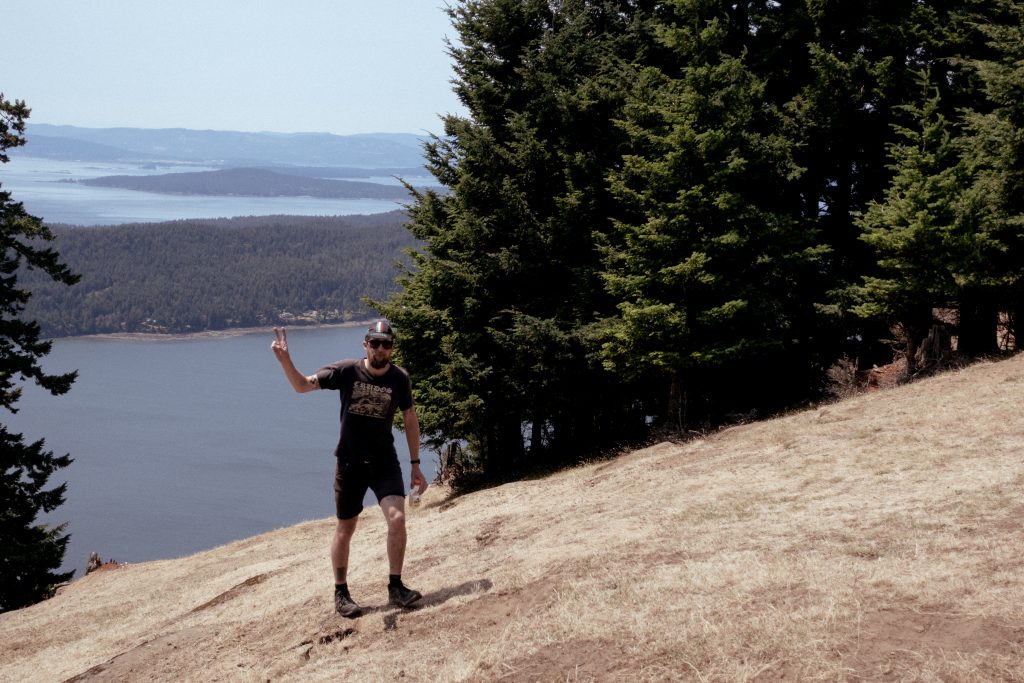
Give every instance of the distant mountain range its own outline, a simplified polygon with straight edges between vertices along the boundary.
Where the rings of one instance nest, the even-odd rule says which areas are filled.
[[[146,163],[170,162],[191,163],[219,166],[271,166],[288,165],[367,168],[422,169],[425,162],[422,146],[427,136],[399,133],[363,134],[342,136],[324,133],[255,133],[182,129],[92,128],[45,124],[28,124],[26,134],[27,145],[12,152],[18,155],[77,161]]]

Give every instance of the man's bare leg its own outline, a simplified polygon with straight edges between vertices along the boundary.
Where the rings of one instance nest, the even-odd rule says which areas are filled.
[[[358,520],[358,516],[347,520],[337,520],[336,530],[332,539],[331,550],[331,558],[334,571],[335,584],[343,584],[347,582],[347,570],[350,545]]]
[[[331,557],[333,568],[335,584],[335,609],[343,616],[352,618],[361,615],[361,608],[352,600],[347,588],[347,570],[350,544],[358,521],[358,517],[345,520],[338,520],[331,544]]]
[[[390,574],[389,581],[389,604],[406,607],[417,601],[422,597],[420,593],[405,587],[401,580],[401,573],[403,568],[407,539],[405,511],[405,498],[400,496],[387,496],[380,501],[380,505],[388,525],[387,550],[388,554]]]
[[[405,520],[405,499],[401,496],[392,495],[384,497],[380,502],[380,506],[387,522],[388,527],[387,546],[390,574],[395,575],[400,575],[402,571],[407,541],[407,536]]]

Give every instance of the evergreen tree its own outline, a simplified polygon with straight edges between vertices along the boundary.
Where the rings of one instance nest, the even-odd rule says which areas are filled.
[[[1012,10],[1012,3],[968,3],[960,9],[927,4],[934,11],[945,10],[948,21],[926,45],[936,58],[922,61],[920,101],[899,107],[909,124],[892,126],[902,141],[889,147],[894,176],[883,200],[872,202],[859,224],[878,258],[877,271],[868,275],[859,291],[864,301],[852,309],[861,315],[900,324],[905,340],[909,372],[916,372],[917,350],[932,323],[932,309],[948,307],[958,311],[958,352],[968,357],[996,352],[999,309],[1012,309],[1013,291],[1019,291],[1022,270],[1020,225],[1021,203],[1013,200],[1013,177],[1020,169],[1020,143],[1014,143],[1020,106],[1019,66],[1021,9]],[[965,119],[963,106],[971,107]]]
[[[991,228],[1005,248],[995,255],[993,266],[1004,274],[1005,283],[992,303],[1006,315],[1008,332],[1018,340],[1024,313],[1024,3],[1017,0],[1001,0],[992,4],[996,19],[977,23],[977,28],[986,36],[990,52],[986,58],[971,60],[970,65],[976,69],[987,97],[986,106],[973,105],[967,113],[966,130],[961,146],[964,157],[975,171],[973,189],[990,209]]]
[[[916,86],[921,73],[938,93],[942,115],[955,121],[961,108],[975,104],[981,92],[973,70],[965,65],[965,57],[986,49],[977,21],[993,15],[993,3],[987,0],[841,0],[826,2],[759,0],[748,5],[753,33],[748,59],[749,67],[766,81],[766,99],[784,112],[795,163],[802,170],[795,180],[798,201],[789,212],[813,223],[831,253],[821,264],[831,288],[827,306],[837,347],[865,364],[887,362],[892,357],[886,345],[878,342],[890,334],[877,318],[862,318],[852,313],[861,276],[876,274],[876,258],[869,245],[861,239],[858,219],[872,202],[880,200],[894,175],[888,151],[902,142],[898,129],[916,126],[911,108],[925,106],[921,87]]]
[[[433,445],[460,439],[485,477],[502,477],[549,458],[574,458],[643,428],[643,412],[628,387],[601,367],[592,326],[614,308],[600,280],[600,256],[594,236],[607,231],[615,208],[605,180],[609,167],[616,163],[624,137],[614,124],[628,77],[621,67],[651,42],[639,6],[657,3],[520,0],[465,0],[449,10],[461,41],[452,51],[458,76],[456,91],[470,116],[445,118],[445,134],[427,146],[430,172],[451,192],[419,194],[411,211],[410,229],[426,246],[414,255],[414,268],[401,279],[405,290],[380,306],[402,336],[401,361],[414,375],[424,434]]]
[[[889,264],[878,259],[859,216],[874,209],[899,173],[909,172],[914,160],[891,163],[902,131],[918,128],[927,100],[914,85],[920,72],[937,95],[934,114],[952,122],[982,99],[982,81],[968,61],[997,54],[978,26],[998,14],[990,0],[839,0],[835,2],[683,0],[665,2],[464,0],[450,11],[462,41],[452,52],[459,77],[455,87],[470,116],[445,118],[445,134],[427,146],[430,170],[451,192],[417,194],[409,228],[425,244],[401,279],[404,290],[379,306],[405,334],[401,359],[416,376],[425,434],[434,445],[460,440],[489,477],[516,470],[534,455],[586,450],[623,434],[642,420],[670,415],[677,424],[719,418],[730,412],[777,408],[808,396],[819,387],[824,368],[849,345],[863,363],[888,361],[878,340],[887,335],[887,315],[852,316],[863,275],[884,281]],[[943,267],[964,279],[956,293],[961,312],[977,309],[967,303],[993,291],[995,270],[981,264],[1008,252],[1006,230],[995,236],[993,192],[985,193],[972,166],[951,161],[958,211],[975,226],[956,228],[958,244],[947,243]],[[951,249],[981,249],[953,263]]]
[[[920,124],[914,129],[900,128],[906,142],[891,149],[896,173],[883,201],[872,203],[860,223],[864,231],[863,239],[876,250],[880,274],[866,277],[860,292],[865,300],[855,310],[859,315],[880,317],[888,323],[900,325],[905,339],[908,373],[917,372],[916,356],[922,341],[933,324],[933,308],[960,308],[967,302],[989,301],[1001,275],[990,270],[1000,246],[987,229],[990,223],[985,205],[970,188],[971,172],[958,153],[954,127],[941,112],[937,93],[922,109],[910,106]],[[990,331],[994,343],[994,326]]]
[[[0,423],[0,589],[0,611],[20,608],[47,597],[58,583],[68,580],[73,573],[56,573],[62,562],[69,536],[64,533],[64,525],[49,527],[37,520],[39,512],[51,512],[63,503],[66,483],[46,490],[47,481],[53,473],[71,463],[69,455],[58,456],[44,449],[42,439],[26,445],[21,434],[11,433]],[[19,379],[33,381],[54,395],[66,393],[75,379],[75,373],[52,375],[44,373],[38,361],[50,351],[51,342],[41,340],[38,324],[20,318],[30,292],[19,288],[16,273],[22,265],[47,272],[53,279],[72,285],[77,279],[59,260],[58,253],[44,245],[53,236],[39,219],[26,213],[22,204],[13,200],[10,193],[0,190],[0,382],[0,406],[13,413],[21,393]],[[24,121],[31,111],[20,101],[7,101],[0,92],[0,163],[7,163],[6,149],[24,144]]]
[[[765,102],[765,83],[746,64],[749,29],[745,7],[716,0],[676,0],[672,17],[663,17],[662,40],[675,52],[672,65],[643,68],[623,122],[633,145],[621,172],[614,173],[616,188],[635,218],[621,220],[609,252],[607,280],[620,302],[621,317],[609,324],[605,357],[610,366],[625,372],[645,374],[656,368],[670,389],[669,415],[680,425],[720,418],[725,412],[774,407],[809,393],[813,375],[808,364],[815,354],[808,344],[817,322],[812,293],[823,288],[813,281],[816,264],[826,252],[816,244],[814,224],[787,213],[793,192],[791,179],[798,173],[778,110]],[[734,381],[742,381],[744,390],[736,393]]]
[[[869,328],[863,321],[845,314],[847,289],[871,265],[870,250],[860,240],[854,217],[882,192],[892,174],[886,167],[885,144],[893,139],[891,127],[895,104],[903,102],[907,86],[903,67],[910,42],[908,31],[913,0],[880,0],[827,2],[774,2],[766,0],[750,3],[750,44],[747,60],[750,69],[765,81],[765,98],[784,116],[782,134],[790,141],[792,158],[799,171],[792,178],[791,202],[785,213],[810,226],[829,249],[819,265],[830,292],[814,294],[830,317],[821,319],[821,337],[832,336],[831,344],[822,339],[824,355],[847,353],[865,363],[888,361],[889,349],[874,343],[885,328]],[[861,339],[861,344],[845,344],[848,339]]]

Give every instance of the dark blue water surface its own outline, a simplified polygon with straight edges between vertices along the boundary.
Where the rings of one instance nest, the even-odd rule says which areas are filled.
[[[67,502],[45,520],[52,524],[67,521],[72,535],[64,567],[82,573],[90,551],[127,563],[176,557],[306,520],[333,516],[333,450],[338,434],[338,394],[332,390],[298,395],[289,386],[270,349],[272,330],[231,336],[158,339],[71,338],[58,340],[42,365],[50,373],[77,369],[80,376],[69,394],[55,398],[33,386],[27,386],[16,416],[3,415],[14,431],[23,432],[27,441],[45,437],[47,448],[59,454],[69,452],[76,462],[50,479],[53,484],[68,480]],[[335,360],[361,356],[363,327],[289,329],[290,352],[299,370],[306,375]],[[404,434],[395,431],[395,441],[408,483],[408,452]],[[424,452],[423,469],[429,480],[436,473],[436,455]],[[365,504],[376,504],[370,493]]]

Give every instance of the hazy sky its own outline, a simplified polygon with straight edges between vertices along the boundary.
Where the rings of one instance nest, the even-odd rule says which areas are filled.
[[[444,40],[458,38],[444,10],[445,0],[249,0],[3,0],[0,33],[0,90],[7,99],[23,99],[32,110],[30,122],[102,127],[185,128],[250,131],[358,133],[378,132],[441,133],[440,114],[465,112],[450,88],[453,71]]]

